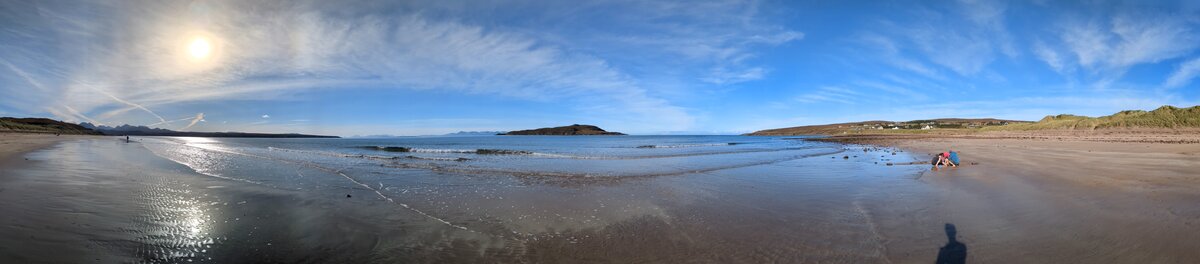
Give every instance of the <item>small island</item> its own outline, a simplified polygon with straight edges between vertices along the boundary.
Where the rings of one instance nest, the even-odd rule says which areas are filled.
[[[574,125],[566,126],[525,130],[513,131],[497,134],[500,135],[626,135],[618,132],[610,132],[593,125],[588,125],[572,124]]]

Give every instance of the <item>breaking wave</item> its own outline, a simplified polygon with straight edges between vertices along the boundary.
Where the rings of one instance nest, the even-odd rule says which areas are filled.
[[[640,145],[635,148],[679,148],[702,147],[725,146],[739,145],[743,143],[732,142],[727,143],[715,143],[693,144],[685,144],[663,145]]]

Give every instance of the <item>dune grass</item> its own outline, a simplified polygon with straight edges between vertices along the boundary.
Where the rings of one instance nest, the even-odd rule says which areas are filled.
[[[1130,110],[1122,111],[1112,115],[1099,117],[1091,117],[1071,115],[1066,114],[1046,117],[1034,123],[1011,124],[1002,126],[984,127],[980,131],[1016,131],[1039,130],[1088,130],[1118,128],[1166,128],[1170,129],[1181,128],[1193,128],[1200,127],[1200,105],[1187,108],[1181,108],[1170,106],[1164,106],[1152,111]]]
[[[65,123],[49,119],[33,118],[10,118],[4,117],[0,119],[0,132],[46,133],[79,134],[99,134],[96,132],[74,124]]]

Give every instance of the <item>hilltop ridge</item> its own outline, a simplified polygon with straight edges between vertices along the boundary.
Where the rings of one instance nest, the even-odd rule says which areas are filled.
[[[899,122],[878,120],[857,122],[802,126],[761,130],[746,134],[756,136],[783,136],[806,135],[828,135],[852,133],[912,133],[918,131],[927,131],[935,129],[974,129],[984,127],[1005,125],[1015,123],[1026,123],[1030,121],[1007,120],[990,118],[971,119],[967,118],[941,118],[937,119],[916,120]]]
[[[75,124],[63,122],[46,118],[24,118],[0,117],[0,132],[35,133],[64,134],[99,135],[102,133],[86,127]]]
[[[593,125],[588,125],[572,124],[574,125],[567,126],[544,128],[513,131],[500,134],[498,135],[626,135],[618,132],[610,132]]]
[[[1124,128],[1163,128],[1167,129],[1190,128],[1200,128],[1200,106],[1182,108],[1166,105],[1151,111],[1135,110],[1121,111],[1111,115],[1098,117],[1092,117],[1064,114],[1047,116],[1036,122],[984,128],[982,131],[1017,131],[1040,130],[1094,130]]]
[[[1049,115],[1035,122],[988,118],[974,119],[948,118],[900,122],[886,121],[871,121],[805,126],[760,130],[746,135],[769,136],[871,134],[923,134],[927,133],[954,134],[985,132],[1058,130],[1075,131],[1133,129],[1168,129],[1172,130],[1200,128],[1200,106],[1184,108],[1166,105],[1150,111],[1138,110],[1124,110],[1108,116],[1091,117],[1068,114]]]

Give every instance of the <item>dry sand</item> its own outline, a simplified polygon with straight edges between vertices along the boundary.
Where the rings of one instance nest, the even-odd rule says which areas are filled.
[[[1196,263],[1200,258],[1200,208],[1200,143],[1200,135],[1194,134],[1049,134],[1011,133],[929,138],[920,136],[840,138],[836,141],[874,144],[908,149],[927,163],[934,153],[953,150],[960,151],[964,167],[926,171],[917,179],[933,190],[924,193],[892,193],[896,199],[871,209],[876,215],[891,261],[897,263],[926,263],[935,250],[921,246],[932,240],[947,241],[941,231],[913,229],[919,226],[938,226],[941,221],[958,226],[957,238],[968,247],[968,263]]]
[[[40,133],[0,133],[0,162],[8,161],[10,158],[14,158],[27,152],[51,146],[59,142],[67,140],[100,137],[91,135],[59,135]]]

